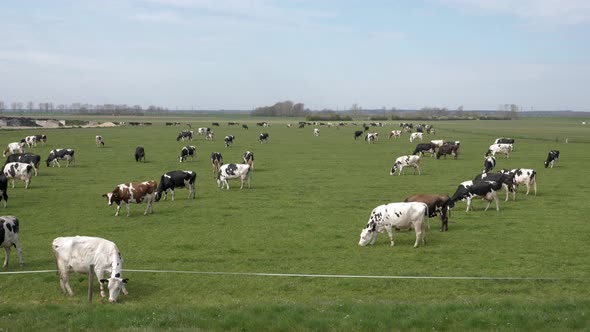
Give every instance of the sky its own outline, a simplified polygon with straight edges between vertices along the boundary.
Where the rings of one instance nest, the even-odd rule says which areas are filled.
[[[497,110],[501,104],[517,104],[524,110],[565,110],[590,111],[590,0],[237,0],[18,0],[0,2],[0,102],[69,103],[153,105],[182,110],[247,110],[287,100],[303,103],[312,110],[348,110],[355,104],[365,109],[387,108],[408,109],[436,107]]]

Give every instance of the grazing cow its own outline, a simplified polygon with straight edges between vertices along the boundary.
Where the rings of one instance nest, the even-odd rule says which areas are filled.
[[[378,206],[372,210],[368,223],[361,232],[360,239],[358,245],[360,246],[373,245],[376,241],[378,233],[382,232],[386,230],[390,239],[390,245],[394,247],[393,232],[392,227],[401,228],[405,228],[409,227],[414,229],[416,234],[415,248],[419,246],[420,241],[425,245],[425,226],[429,213],[427,204],[419,202],[406,202],[402,203],[391,203]]]
[[[2,173],[0,173],[0,200],[4,200],[4,208],[7,208],[7,203],[8,197],[7,193],[8,181],[7,177]]]
[[[73,292],[69,284],[69,275],[71,271],[82,274],[90,274],[90,265],[94,265],[94,271],[96,276],[99,281],[101,297],[105,297],[104,284],[107,284],[109,295],[109,302],[113,303],[117,301],[118,296],[122,290],[125,295],[129,295],[126,286],[128,279],[122,279],[123,263],[123,259],[115,243],[102,238],[82,236],[77,236],[73,237],[59,237],[53,240],[52,245],[52,249],[56,262],[60,277],[60,288],[63,293],[72,296]],[[103,279],[104,273],[110,274],[109,279]]]
[[[213,171],[215,172],[219,171],[219,169],[223,163],[223,158],[220,152],[213,152],[211,155],[211,162],[213,167]]]
[[[212,126],[218,126],[219,128],[220,124],[217,122],[212,122]]]
[[[126,204],[128,218],[130,214],[130,203],[138,203],[145,201],[147,205],[144,214],[153,213],[153,205],[156,195],[157,181],[146,181],[144,182],[129,183],[119,184],[112,192],[102,195],[102,196],[107,198],[109,207],[114,203],[118,206],[115,215],[118,217],[122,202]]]
[[[507,144],[514,144],[515,140],[511,138],[497,138],[494,142],[494,144],[498,144],[502,143]]]
[[[24,147],[25,144],[24,139],[20,142],[15,142],[9,143],[3,153],[3,157],[5,157],[8,155],[19,153],[23,153],[25,152]]]
[[[419,143],[412,154],[415,155],[419,154],[423,156],[425,152],[431,154],[431,157],[434,157],[435,153],[435,145],[432,143]]]
[[[97,147],[104,146],[104,144],[105,144],[103,139],[102,136],[98,135],[95,138],[96,145]]]
[[[496,161],[495,157],[491,156],[487,156],[489,157],[485,157],[484,162],[484,169],[483,173],[487,173],[492,171],[495,167],[496,163]]]
[[[35,135],[36,139],[36,142],[41,142],[43,146],[44,146],[47,140],[47,136],[43,134],[37,134],[39,135]]]
[[[421,133],[415,132],[417,133],[412,133],[410,136],[410,142],[412,142],[417,139],[420,139],[421,143],[423,138],[423,133]]]
[[[210,128],[201,127],[199,128],[198,129],[197,134],[200,135],[204,135],[208,133],[209,131],[210,133]]]
[[[41,157],[38,155],[30,153],[23,153],[21,154],[15,154],[8,156],[6,160],[5,165],[11,162],[19,162],[23,163],[30,164],[34,167],[34,172],[36,177],[38,174],[38,170],[40,166]]]
[[[247,125],[245,123],[244,125],[243,123],[242,128],[248,130],[249,129]]]
[[[306,124],[304,123],[299,123],[298,127],[299,129],[304,128]]]
[[[75,151],[72,149],[53,149],[55,150],[51,150],[46,161],[46,166],[49,167],[50,162],[54,168],[56,164],[59,168],[60,167],[59,160],[66,160],[67,164],[66,163],[66,167],[69,167],[70,163],[75,164]]]
[[[509,201],[509,193],[512,192],[513,196],[513,200],[515,200],[515,196],[516,192],[515,191],[514,174],[510,173],[502,174],[504,173],[485,173],[481,174],[477,174],[473,181],[475,183],[479,182],[484,181],[488,182],[493,181],[501,185],[501,186],[506,192],[506,197],[505,201]],[[498,190],[501,188],[499,188],[494,190]]]
[[[524,184],[527,188],[526,195],[529,195],[531,185],[533,186],[534,192],[536,197],[537,192],[536,173],[535,169],[522,169],[513,169],[509,171],[507,170],[501,170],[498,172],[505,173],[510,173],[514,175],[514,183],[516,186]]]
[[[473,210],[472,203],[472,199],[476,197],[481,197],[488,202],[485,211],[487,211],[490,205],[492,200],[495,201],[496,206],[496,210],[499,211],[499,204],[497,195],[496,190],[500,189],[502,185],[493,181],[484,181],[480,182],[474,182],[470,186],[463,183],[459,186],[454,194],[450,200],[450,207],[452,208],[456,201],[466,199],[467,201],[467,207],[466,212]]]
[[[186,130],[180,132],[177,137],[177,141],[183,140],[181,141],[189,140],[193,140],[193,136],[194,132],[192,131],[186,131]]]
[[[227,122],[228,126],[239,125],[239,123],[237,122],[228,122],[228,124]]]
[[[235,140],[235,136],[233,135],[226,135],[224,139],[225,147],[229,147],[229,146],[234,143],[232,142]]]
[[[314,128],[314,132],[313,132],[315,136],[319,136],[320,134],[320,132],[318,128]]]
[[[428,207],[429,217],[434,217],[438,214],[440,214],[442,225],[440,231],[448,231],[448,216],[450,212],[450,197],[446,194],[418,194],[406,198],[403,202],[420,202],[425,203]]]
[[[367,133],[367,135],[365,137],[365,141],[369,143],[369,144],[374,143],[378,140],[378,133]]]
[[[32,169],[35,167],[30,164],[18,162],[10,162],[5,165],[3,171],[4,176],[8,179],[12,179],[12,188],[16,187],[15,186],[15,178],[25,181],[25,189],[28,189],[32,176]]]
[[[180,162],[182,162],[186,160],[188,156],[190,156],[192,160],[196,154],[196,147],[194,146],[186,146],[181,149]]]
[[[218,172],[217,182],[218,186],[223,189],[224,185],[229,191],[228,179],[241,178],[241,185],[240,189],[243,189],[244,183],[246,179],[248,183],[248,188],[250,188],[251,177],[250,174],[251,167],[247,164],[226,164],[221,166]]]
[[[548,168],[549,165],[551,168],[558,162],[559,158],[559,153],[561,153],[557,150],[551,150],[548,154],[547,160],[544,163],[544,167],[547,168]]]
[[[166,173],[161,176],[160,182],[157,188],[155,200],[156,202],[160,200],[164,193],[164,200],[168,199],[167,198],[167,193],[169,189],[171,193],[171,200],[174,201],[175,197],[174,188],[187,188],[189,191],[188,199],[195,198],[195,190],[196,172],[190,171],[182,171],[178,170],[176,171],[171,171]]]
[[[509,158],[509,153],[512,152],[513,148],[512,144],[505,144],[501,143],[499,144],[494,144],[490,146],[484,157],[486,157],[490,155],[495,156],[496,153],[500,153],[504,154],[505,158]]]
[[[397,138],[401,138],[402,132],[403,131],[397,130],[392,130],[389,135],[388,138],[389,139],[393,138],[391,137]]]
[[[36,148],[36,144],[37,140],[36,136],[26,136],[25,139],[24,138],[26,144],[29,148],[35,146]]]
[[[358,138],[362,136],[363,132],[364,131],[358,130],[356,132],[355,130],[354,136],[355,141]]]
[[[396,170],[398,170],[398,175],[401,175],[403,171],[404,167],[413,167],[414,169],[414,173],[415,175],[417,169],[419,175],[421,175],[419,166],[420,164],[420,156],[414,155],[405,155],[407,156],[402,156],[397,158],[394,164],[391,169],[390,174],[391,175],[395,175]]]
[[[268,133],[261,133],[259,136],[259,143],[262,143],[264,141],[268,141],[269,135]]]
[[[205,139],[207,140],[211,140],[211,142],[214,138],[214,132],[210,131],[211,132],[207,132]]]
[[[459,146],[457,145],[445,144],[441,146],[440,146],[437,152],[437,159],[440,159],[441,155],[442,157],[443,155],[446,160],[446,155],[449,154],[453,156],[455,160],[456,159],[458,158],[458,154]]]
[[[139,162],[143,160],[144,164],[145,162],[145,150],[143,147],[139,146],[137,148],[136,146],[135,154],[134,154],[136,162]]]
[[[244,163],[250,165],[252,171],[254,168],[254,156],[253,152],[249,151],[246,151],[243,157]]]
[[[3,247],[5,250],[5,258],[4,262],[3,267],[6,268],[9,262],[11,250],[13,246],[16,248],[20,263],[21,268],[24,264],[24,259],[21,246],[19,239],[19,221],[17,217],[13,216],[0,216],[0,247]]]
[[[440,148],[442,146],[446,143],[444,140],[431,140],[431,144],[432,143],[437,147],[435,148]]]

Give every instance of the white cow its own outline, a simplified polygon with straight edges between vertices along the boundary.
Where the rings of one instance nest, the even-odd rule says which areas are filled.
[[[90,265],[94,265],[95,274],[99,281],[101,297],[105,297],[105,293],[103,284],[107,282],[109,294],[109,302],[116,302],[118,296],[121,291],[126,295],[128,294],[125,285],[129,279],[122,279],[123,261],[122,257],[115,243],[102,238],[82,236],[77,236],[73,237],[59,237],[53,240],[52,245],[53,252],[59,272],[61,291],[72,296],[73,292],[69,284],[69,274],[71,271],[87,275],[90,271]],[[109,273],[111,278],[103,279],[104,273]]]
[[[402,132],[403,131],[397,130],[392,130],[389,135],[388,139],[391,139],[391,137],[397,138],[401,138]]]
[[[199,135],[203,135],[208,134],[206,133],[210,131],[210,128],[200,127],[202,128],[198,128],[197,134]]]
[[[419,164],[420,166],[420,156],[418,155],[405,155],[407,156],[402,156],[397,158],[394,164],[391,169],[390,174],[391,175],[395,175],[396,170],[398,170],[398,175],[401,175],[404,167],[413,167],[414,169],[414,173],[415,175],[417,169],[419,175],[421,174],[420,171]]]
[[[501,143],[499,144],[492,144],[489,148],[484,157],[486,157],[490,155],[495,156],[496,153],[500,153],[504,154],[505,158],[509,158],[509,153],[512,152],[513,148],[513,144],[507,144]]]
[[[6,254],[3,266],[5,269],[9,263],[9,259],[12,246],[16,248],[20,263],[21,268],[24,264],[24,260],[22,250],[19,239],[19,222],[16,216],[0,216],[0,247],[4,247]]]
[[[25,142],[26,144],[29,148],[35,146],[36,148],[37,137],[33,135],[34,136],[26,136],[25,138]]]
[[[24,140],[20,142],[15,142],[9,143],[3,153],[3,157],[5,157],[9,155],[19,153],[23,153],[25,152],[24,147],[25,143]]]
[[[314,128],[314,134],[315,136],[319,136],[320,134],[320,132],[318,128]]]
[[[16,187],[14,182],[15,178],[25,181],[25,189],[28,189],[33,173],[34,165],[30,164],[18,162],[11,162],[4,165],[3,173],[7,179],[12,179],[12,188]]]
[[[250,183],[251,179],[250,174],[251,167],[247,164],[226,164],[221,166],[218,172],[217,182],[218,186],[223,189],[224,185],[229,191],[229,185],[227,180],[230,179],[241,178],[241,185],[240,189],[243,189],[244,183],[246,179],[248,183],[248,188],[250,188]]]
[[[527,188],[526,195],[528,195],[530,191],[530,187],[533,186],[535,197],[537,194],[536,171],[533,169],[513,169],[509,171],[507,170],[502,170],[499,172],[506,173],[510,173],[514,174],[514,184],[518,186],[524,184]]]
[[[365,136],[365,141],[367,141],[369,143],[373,143],[377,141],[378,139],[378,133],[367,133],[366,138]]]
[[[394,247],[393,232],[392,227],[401,228],[409,227],[414,228],[416,235],[415,248],[419,246],[420,241],[425,245],[425,224],[427,223],[429,214],[428,207],[425,203],[417,202],[411,202],[407,203],[392,203],[376,207],[371,213],[368,223],[361,233],[358,245],[360,246],[373,245],[376,241],[378,233],[382,232],[386,230],[390,239],[390,245]]]
[[[410,136],[410,142],[412,142],[417,139],[420,139],[421,143],[423,139],[423,133],[421,133],[415,132],[417,133],[412,133]]]

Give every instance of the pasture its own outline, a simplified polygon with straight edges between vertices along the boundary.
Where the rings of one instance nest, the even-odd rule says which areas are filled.
[[[0,207],[1,215],[16,215],[20,220],[25,267],[21,269],[14,249],[6,272],[56,270],[50,242],[57,236],[89,235],[103,237],[116,243],[123,256],[129,293],[112,306],[98,296],[96,283],[93,303],[86,302],[87,276],[72,275],[70,282],[75,294],[72,298],[60,293],[57,273],[0,274],[0,329],[151,330],[174,329],[247,330],[582,330],[590,328],[590,257],[587,250],[590,228],[587,215],[590,130],[577,119],[524,119],[513,121],[475,121],[435,122],[436,136],[424,134],[425,139],[461,140],[459,160],[422,157],[420,177],[409,168],[401,177],[388,175],[395,157],[411,153],[418,142],[410,143],[406,132],[401,139],[387,139],[387,134],[398,125],[370,128],[381,136],[375,144],[353,139],[355,126],[336,128],[320,127],[320,137],[313,136],[313,125],[299,130],[294,120],[271,120],[269,129],[255,126],[256,118],[240,118],[250,129],[227,125],[228,118],[186,118],[195,132],[194,142],[176,142],[177,133],[186,127],[165,127],[168,118],[154,119],[151,127],[7,130],[0,131],[1,146],[39,132],[48,135],[47,145],[26,150],[42,156],[41,169],[26,191],[22,180],[9,190],[8,209]],[[515,150],[507,160],[497,155],[497,168],[535,168],[538,176],[538,195],[525,196],[522,186],[515,201],[504,202],[505,192],[499,192],[500,210],[483,211],[484,201],[474,200],[475,211],[465,212],[465,203],[459,201],[450,216],[449,232],[440,233],[440,219],[431,217],[425,245],[414,250],[415,233],[403,230],[394,234],[396,245],[391,248],[386,234],[380,234],[375,246],[358,247],[359,234],[374,207],[418,193],[453,193],[460,182],[471,179],[483,169],[483,155],[497,137],[515,137]],[[178,188],[175,201],[157,201],[152,215],[143,216],[144,204],[131,206],[131,217],[114,216],[115,210],[102,196],[123,182],[153,180],[172,170],[196,170],[196,200],[187,200],[188,190]],[[225,163],[240,162],[246,149],[256,154],[251,189],[239,190],[239,181],[230,179],[230,190],[218,189],[209,157],[213,151],[221,151]],[[77,150],[75,167],[46,167],[44,162],[51,148],[71,148]],[[280,276],[258,275],[254,273],[367,276],[443,277],[439,279]],[[180,148],[186,145],[196,145],[198,157],[179,164]],[[560,162],[551,170],[542,167],[550,149],[561,150]],[[196,134],[196,127],[210,127],[212,121],[218,121],[213,142]],[[139,144],[146,149],[146,163],[136,163],[133,154]],[[229,134],[237,136],[233,145],[225,149],[222,137]],[[271,134],[267,143],[259,144],[257,138],[262,131]],[[105,146],[97,149],[94,136],[103,135]]]

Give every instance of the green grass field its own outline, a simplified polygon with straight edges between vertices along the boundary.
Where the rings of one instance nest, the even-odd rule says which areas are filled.
[[[128,270],[220,272],[224,274],[198,274],[163,272],[125,272],[129,293],[113,305],[97,296],[91,304],[86,302],[87,276],[74,275],[69,281],[76,295],[70,298],[60,293],[57,273],[0,274],[0,330],[151,330],[180,329],[273,331],[294,330],[450,330],[590,330],[590,260],[587,249],[590,231],[586,205],[590,192],[588,181],[590,130],[577,119],[525,119],[514,121],[463,121],[434,123],[438,134],[425,139],[461,140],[459,160],[422,157],[422,176],[413,175],[410,168],[401,176],[388,175],[395,157],[411,153],[417,142],[410,143],[407,134],[401,139],[387,141],[387,133],[398,125],[378,128],[381,140],[374,145],[352,139],[358,127],[322,128],[320,137],[313,137],[312,128],[286,128],[287,119],[273,120],[271,128],[256,127],[255,122],[264,119],[242,118],[183,117],[194,129],[219,121],[213,143],[199,136],[189,144],[174,140],[182,127],[164,127],[163,122],[176,120],[169,118],[138,119],[155,123],[151,127],[33,130],[0,130],[0,145],[42,132],[48,136],[47,146],[28,149],[45,159],[52,148],[75,148],[76,167],[47,168],[44,163],[26,191],[22,181],[9,191],[9,206],[0,213],[19,217],[26,265],[21,270],[15,251],[5,272],[55,270],[50,241],[59,236],[86,235],[104,237],[117,243]],[[483,211],[485,204],[477,199],[474,212],[465,213],[465,203],[459,202],[450,217],[449,232],[439,233],[440,219],[432,218],[426,246],[413,249],[415,233],[406,231],[395,233],[396,246],[391,248],[386,234],[381,234],[373,247],[358,247],[359,234],[374,207],[418,193],[453,193],[460,182],[471,179],[483,169],[483,154],[496,137],[515,137],[515,150],[507,160],[498,155],[496,168],[535,168],[538,173],[538,196],[525,196],[521,187],[516,201],[501,202],[500,211]],[[144,204],[131,206],[131,217],[114,217],[115,209],[102,196],[121,182],[158,180],[163,173],[176,169],[197,171],[197,199],[187,200],[188,190],[178,189],[175,201],[156,202],[153,215],[143,216]],[[251,189],[239,190],[239,181],[230,181],[230,191],[217,188],[209,158],[212,151],[222,152],[225,163],[240,162],[246,149],[256,154]],[[258,276],[245,273],[442,277],[487,277],[499,279],[397,279]],[[197,158],[181,164],[177,160],[183,145],[196,145]],[[542,168],[550,149],[561,150],[560,163],[553,169]],[[136,163],[132,155],[137,145],[145,147],[147,163]],[[233,146],[224,149],[223,138],[227,133],[237,136]],[[230,119],[249,124],[250,130],[225,125]],[[269,143],[258,144],[257,137],[262,131],[270,133]],[[93,137],[103,135],[107,146],[97,149]]]

